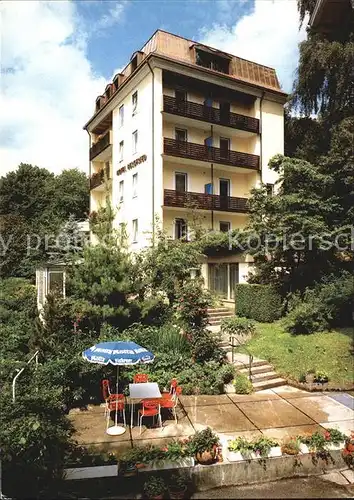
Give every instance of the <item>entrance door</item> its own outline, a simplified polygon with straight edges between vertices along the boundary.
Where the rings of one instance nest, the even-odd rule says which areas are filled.
[[[231,265],[230,263],[229,276],[230,295],[230,299],[234,301],[235,295],[235,286],[239,281],[239,264],[237,263],[232,263]]]
[[[226,138],[220,138],[220,159],[229,160],[230,154],[229,155],[230,147],[230,139]]]
[[[228,299],[228,264],[208,264],[208,285],[210,290],[213,291],[222,298]]]

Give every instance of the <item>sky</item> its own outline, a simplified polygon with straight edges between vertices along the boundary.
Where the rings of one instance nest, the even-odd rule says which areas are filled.
[[[76,167],[88,173],[88,136],[83,126],[93,114],[96,97],[104,91],[106,85],[118,71],[126,65],[134,51],[140,49],[156,29],[160,28],[209,45],[244,58],[275,68],[284,91],[291,91],[298,59],[298,43],[306,38],[305,25],[299,30],[299,18],[295,0],[83,0],[23,1],[3,1],[0,6],[2,30],[1,44],[0,117],[0,175],[16,169],[20,162],[31,163],[58,173],[63,169]]]

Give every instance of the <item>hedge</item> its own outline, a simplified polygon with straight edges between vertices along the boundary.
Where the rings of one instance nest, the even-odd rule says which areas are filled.
[[[237,315],[253,319],[260,322],[271,322],[280,318],[282,309],[282,301],[279,293],[275,287],[271,285],[249,284],[236,284],[235,289],[235,311]]]

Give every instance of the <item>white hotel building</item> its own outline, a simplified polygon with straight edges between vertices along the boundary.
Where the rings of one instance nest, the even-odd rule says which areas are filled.
[[[150,244],[156,229],[156,215],[170,238],[188,238],[188,220],[191,215],[190,205],[195,206],[206,229],[221,231],[244,227],[248,221],[247,202],[252,188],[263,182],[271,191],[277,175],[268,169],[268,161],[275,154],[284,152],[284,105],[287,95],[281,91],[275,70],[237,57],[158,29],[141,50],[133,54],[129,63],[107,86],[104,93],[96,99],[95,113],[85,125],[90,137],[90,211],[95,211],[106,204],[107,196],[116,211],[115,226],[125,223],[131,250],[137,251]],[[222,257],[208,258],[202,268],[207,285],[229,301],[233,299],[233,283],[246,280],[251,262],[250,256],[230,255]]]

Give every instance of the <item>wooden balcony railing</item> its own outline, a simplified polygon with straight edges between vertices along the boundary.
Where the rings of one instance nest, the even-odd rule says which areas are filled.
[[[201,144],[180,141],[168,138],[164,138],[164,154],[174,156],[193,159],[194,160],[206,161],[212,163],[218,163],[238,167],[243,167],[255,170],[259,170],[259,156],[230,150],[225,150],[218,148]]]
[[[90,151],[90,161],[91,161],[99,154],[111,144],[110,137],[110,131],[107,131],[104,136],[91,146]]]
[[[164,205],[172,207],[181,207],[194,208],[208,210],[212,210],[233,212],[244,213],[248,212],[247,198],[242,198],[226,196],[225,197],[217,195],[208,194],[191,192],[179,192],[174,190],[164,189]]]
[[[164,96],[164,110],[165,112],[212,123],[217,124],[259,134],[259,120],[255,118],[230,112],[224,112],[220,109],[188,101],[181,101],[169,96]]]
[[[99,186],[105,182],[103,181],[110,179],[110,170],[108,165],[104,168],[103,168],[98,172],[93,174],[90,178],[90,188],[91,190]]]

